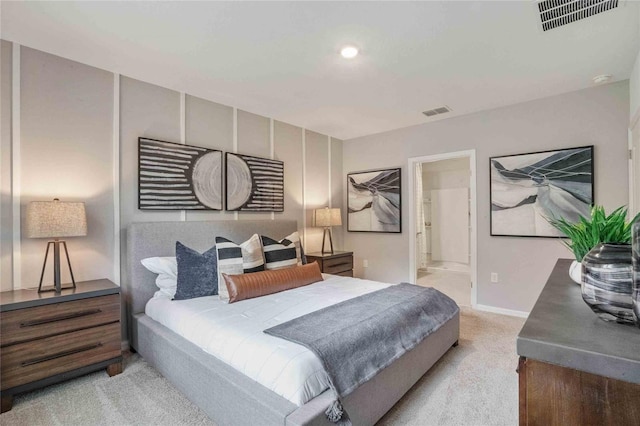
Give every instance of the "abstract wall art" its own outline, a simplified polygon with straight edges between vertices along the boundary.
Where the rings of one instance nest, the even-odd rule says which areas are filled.
[[[138,138],[138,147],[139,171],[138,180],[138,208],[145,210],[222,210],[222,151],[144,138]]]
[[[232,153],[226,153],[226,210],[231,211],[264,212],[284,212],[284,162],[252,156]]]
[[[348,201],[347,230],[353,232],[370,232],[401,233],[401,168],[379,170],[351,173],[347,175]]]
[[[594,201],[594,146],[580,147],[490,158],[490,166],[491,236],[559,237],[563,235],[548,223],[547,218],[563,218],[572,222],[578,221],[580,216],[589,217],[591,205]]]

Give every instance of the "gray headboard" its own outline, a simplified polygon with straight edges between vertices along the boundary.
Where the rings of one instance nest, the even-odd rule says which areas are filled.
[[[159,256],[175,256],[175,242],[179,241],[189,247],[202,252],[212,247],[215,243],[215,236],[221,236],[236,242],[243,242],[255,233],[261,234],[280,239],[297,230],[297,222],[293,220],[222,220],[220,221],[156,222],[147,222],[133,223],[128,227],[126,239],[127,243],[125,266],[126,273],[122,281],[122,290],[127,312],[129,323],[132,315],[144,312],[146,303],[158,289],[155,284],[156,275],[150,272],[141,265],[140,260],[148,257]]]

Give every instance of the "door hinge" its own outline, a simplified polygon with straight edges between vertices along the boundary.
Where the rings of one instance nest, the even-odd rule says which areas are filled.
[[[633,149],[629,149],[629,160],[633,160],[633,151],[634,151]]]

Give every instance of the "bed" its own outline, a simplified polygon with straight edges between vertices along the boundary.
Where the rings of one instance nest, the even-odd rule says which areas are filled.
[[[156,291],[155,276],[141,265],[140,259],[155,256],[173,256],[177,239],[195,250],[204,251],[212,246],[215,236],[222,236],[237,241],[245,240],[255,233],[281,238],[297,230],[297,221],[275,220],[271,221],[214,221],[134,223],[127,230],[126,273],[122,283],[131,347],[220,425],[331,425],[324,413],[334,397],[328,390],[299,405],[264,386],[218,358],[207,353],[196,345],[145,313],[145,307]],[[343,403],[354,425],[370,425],[379,420],[430,367],[457,342],[459,334],[459,316],[456,315],[412,350],[406,353],[377,375],[343,399]]]

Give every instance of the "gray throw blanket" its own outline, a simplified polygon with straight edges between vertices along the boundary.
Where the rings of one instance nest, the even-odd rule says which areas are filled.
[[[401,283],[330,306],[268,329],[263,332],[306,346],[318,356],[329,376],[331,388],[339,398],[343,398],[422,341],[459,312],[459,308],[453,300],[436,290],[405,283]],[[327,417],[335,423],[351,424],[338,399],[327,410]]]

